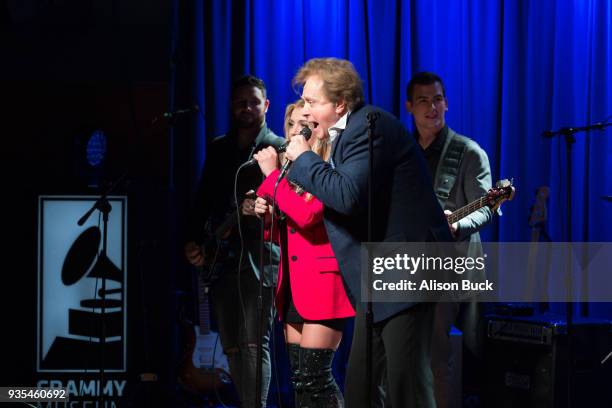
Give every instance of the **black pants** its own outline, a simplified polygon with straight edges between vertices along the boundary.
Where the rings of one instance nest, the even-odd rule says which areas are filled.
[[[467,351],[475,362],[481,362],[486,334],[486,329],[484,325],[483,310],[482,304],[474,300],[458,303],[441,302],[437,304],[435,310],[431,352],[432,366],[434,377],[434,385],[437,408],[445,408],[460,405],[462,401],[453,401],[451,393],[452,376],[454,371],[460,369],[456,365],[456,356],[452,355],[450,336],[451,327],[454,323],[462,332],[464,359],[468,356]],[[466,384],[465,376],[462,383]]]
[[[399,313],[384,321],[374,324],[372,332],[372,367],[371,402],[366,397],[368,387],[366,368],[366,332],[365,313],[360,304],[357,310],[354,335],[351,350],[345,388],[346,408],[372,408],[376,407],[419,408],[435,407],[430,352],[434,307],[434,303],[421,303]]]
[[[214,283],[211,289],[211,303],[218,328],[222,346],[227,355],[232,379],[240,398],[242,407],[255,407],[255,393],[257,354],[257,301],[259,282],[252,270],[244,270],[239,274],[235,271],[229,271],[220,275],[219,279]],[[264,315],[262,327],[262,352],[262,402],[261,406],[265,406],[271,377],[271,367],[269,343],[272,320],[272,306],[273,288],[264,287],[263,300],[263,309]]]

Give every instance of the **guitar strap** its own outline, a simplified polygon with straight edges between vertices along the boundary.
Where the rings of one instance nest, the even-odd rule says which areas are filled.
[[[443,208],[446,203],[455,184],[465,149],[466,143],[461,137],[457,137],[457,135],[449,129],[449,133],[448,136],[450,139],[442,153],[442,160],[438,167],[437,172],[435,193]]]

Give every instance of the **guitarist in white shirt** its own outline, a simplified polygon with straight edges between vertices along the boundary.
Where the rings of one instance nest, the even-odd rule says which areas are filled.
[[[435,74],[428,72],[421,72],[414,75],[407,86],[406,110],[413,115],[416,131],[416,137],[423,150],[436,194],[447,215],[453,211],[487,194],[492,185],[490,166],[486,152],[473,140],[458,134],[448,127],[445,121],[448,104],[442,79]],[[476,301],[457,303],[438,303],[435,312],[431,350],[435,397],[438,408],[458,407],[462,406],[462,401],[453,401],[450,392],[453,358],[451,354],[450,335],[451,326],[455,324],[462,330],[465,347],[478,358],[482,345],[480,310]],[[493,213],[489,207],[485,206],[449,226],[456,240],[470,242],[469,249],[465,255],[475,257],[483,253],[478,231],[491,222]]]

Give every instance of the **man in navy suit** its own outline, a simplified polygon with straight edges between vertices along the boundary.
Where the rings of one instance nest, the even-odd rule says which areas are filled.
[[[305,102],[303,113],[329,133],[333,151],[328,163],[311,151],[303,137],[293,137],[287,149],[287,157],[294,162],[288,178],[318,198],[325,205],[324,222],[352,301],[356,304],[357,316],[345,390],[347,408],[381,406],[383,399],[394,407],[434,407],[430,352],[433,312],[433,304],[408,302],[386,303],[373,303],[373,375],[371,387],[371,402],[366,399],[365,345],[366,339],[364,306],[359,298],[361,277],[360,253],[361,243],[367,241],[368,171],[368,136],[367,114],[379,112],[374,141],[374,192],[372,242],[406,242],[451,241],[451,234],[444,214],[434,194],[421,149],[396,118],[381,109],[364,104],[361,80],[350,61],[331,58],[309,60],[296,74],[294,84],[303,87],[302,98]],[[386,384],[386,392],[382,392],[382,384]]]

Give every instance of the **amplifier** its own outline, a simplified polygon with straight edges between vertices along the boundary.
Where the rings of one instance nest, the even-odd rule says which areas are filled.
[[[505,317],[492,317],[488,320],[487,329],[487,337],[490,339],[505,340],[535,344],[552,345],[554,336],[566,335],[566,321],[551,316],[551,320],[537,320],[537,317],[530,316],[528,317]]]
[[[487,388],[483,400],[485,407],[506,408],[563,408],[568,407],[568,371],[569,365],[567,347],[567,322],[558,315],[548,314],[522,317],[498,316],[487,316],[487,337],[485,348]],[[572,407],[607,408],[612,407],[612,364],[609,362],[601,363],[612,349],[612,325],[610,321],[591,319],[578,319],[574,322],[572,341],[573,355],[571,396],[572,394]]]

